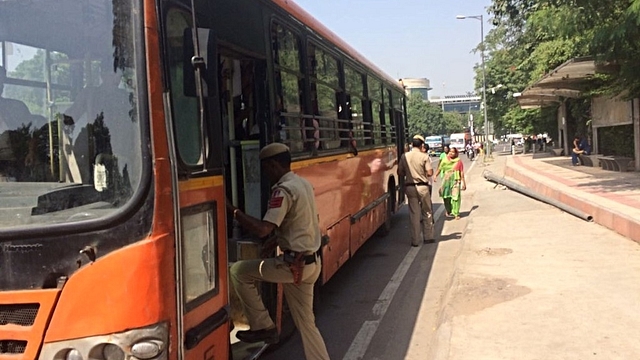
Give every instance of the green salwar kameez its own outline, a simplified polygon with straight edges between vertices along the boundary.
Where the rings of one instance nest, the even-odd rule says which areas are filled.
[[[460,213],[461,197],[460,193],[461,185],[461,173],[463,169],[462,161],[458,158],[452,159],[446,157],[441,162],[440,168],[443,175],[442,184],[440,188],[439,193],[443,200],[446,212],[454,217],[458,217]]]

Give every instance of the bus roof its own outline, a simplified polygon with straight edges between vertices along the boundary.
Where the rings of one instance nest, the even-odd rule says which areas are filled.
[[[291,0],[271,0],[276,4],[312,30],[327,40],[335,44],[343,52],[357,61],[361,63],[373,71],[377,76],[393,85],[404,94],[404,89],[400,82],[387,74],[335,34],[305,10]]]

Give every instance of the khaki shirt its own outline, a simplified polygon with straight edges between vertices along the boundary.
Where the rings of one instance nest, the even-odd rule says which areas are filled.
[[[268,208],[263,220],[277,225],[275,232],[278,244],[283,250],[290,250],[310,254],[315,252],[320,248],[321,238],[318,216],[313,189],[310,183],[292,172],[288,172],[273,186]]]
[[[404,153],[398,167],[403,168],[405,175],[405,179],[404,181],[406,184],[429,183],[430,179],[428,175],[428,170],[433,170],[431,163],[431,160],[428,154],[424,153],[417,148],[413,148],[410,152]]]

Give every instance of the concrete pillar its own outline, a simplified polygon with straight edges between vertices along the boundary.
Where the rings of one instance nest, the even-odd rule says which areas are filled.
[[[634,155],[635,161],[634,165],[635,171],[640,171],[640,99],[637,98],[632,100],[632,113],[634,133]]]
[[[565,155],[570,155],[569,148],[569,144],[568,129],[566,117],[567,113],[566,100],[563,100],[560,104],[558,111],[558,139],[559,143],[557,147],[562,147]]]

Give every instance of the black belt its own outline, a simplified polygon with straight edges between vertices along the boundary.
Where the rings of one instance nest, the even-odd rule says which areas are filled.
[[[405,186],[427,186],[430,184],[426,183],[405,183]]]
[[[316,262],[316,254],[309,254],[311,255],[306,255],[303,257],[305,264],[311,264]],[[287,250],[285,250],[284,253],[291,254],[295,259],[295,257],[298,252]]]

